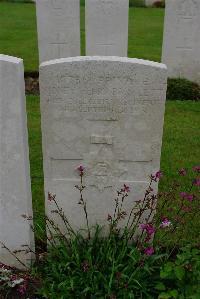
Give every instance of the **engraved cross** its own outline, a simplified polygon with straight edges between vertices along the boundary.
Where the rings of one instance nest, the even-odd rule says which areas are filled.
[[[55,41],[50,43],[50,44],[55,46],[57,50],[57,55],[60,59],[62,56],[62,49],[64,45],[68,45],[69,43],[65,40],[64,39],[60,34],[61,33],[57,33],[56,36]]]

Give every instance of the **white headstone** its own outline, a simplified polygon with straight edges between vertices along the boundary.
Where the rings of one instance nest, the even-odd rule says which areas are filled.
[[[86,55],[123,56],[127,56],[128,40],[128,22],[129,0],[86,0]]]
[[[80,56],[80,5],[79,0],[36,0],[37,18],[38,42],[39,47],[39,51],[40,63],[48,60],[76,56]]]
[[[7,250],[2,248],[2,242],[10,250],[23,250],[28,248],[21,245],[26,245],[34,251],[34,237],[28,221],[20,215],[32,216],[32,205],[30,175],[29,162],[28,137],[27,133],[26,110],[23,61],[17,58],[0,55],[0,243],[0,261],[11,266],[21,266]],[[32,256],[21,251],[17,255],[24,264],[28,265]]]
[[[169,77],[183,77],[196,82],[200,83],[200,0],[166,0],[166,7],[165,20],[164,39],[163,46],[162,61],[167,64]]]
[[[87,187],[85,193],[87,199],[90,225],[98,224],[105,224],[108,213],[112,213],[117,189],[121,188],[125,182],[132,188],[131,198],[126,203],[129,212],[134,200],[142,199],[145,191],[150,174],[160,169],[160,154],[162,139],[163,121],[165,106],[166,82],[166,66],[161,64],[142,60],[114,57],[78,57],[74,58],[61,59],[43,63],[40,68],[41,104],[45,187],[47,207],[47,212],[52,218],[51,210],[55,208],[48,200],[48,192],[55,194],[60,205],[64,210],[74,228],[82,228],[85,224],[83,213],[79,204],[79,193],[74,186],[79,183],[80,178],[76,168],[81,164],[86,167],[85,183]]]

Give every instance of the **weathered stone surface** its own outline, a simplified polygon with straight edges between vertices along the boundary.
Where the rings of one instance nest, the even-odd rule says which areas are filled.
[[[25,249],[22,245],[27,245],[34,251],[34,241],[33,234],[28,221],[20,215],[32,216],[32,209],[31,188],[28,149],[28,142],[26,116],[23,61],[17,58],[0,55],[0,242],[4,243],[11,251]],[[9,253],[7,250],[2,248],[0,243],[0,261],[11,266],[21,266]],[[27,266],[30,262],[31,255],[22,252],[17,255]]]
[[[39,47],[39,51],[40,63],[49,60],[53,59],[71,57],[80,55],[80,5],[79,0],[36,0],[37,18],[38,42]]]
[[[184,77],[193,81],[200,83],[200,15],[200,0],[166,0],[166,9],[165,22],[164,37],[163,48],[162,61],[167,64],[168,70],[168,75],[171,77]]]
[[[86,0],[86,55],[123,56],[127,56],[128,38],[128,22],[129,0]]]
[[[55,217],[56,222],[60,223],[56,216],[50,212],[54,207],[52,202],[48,202],[48,192],[55,194],[60,205],[75,228],[85,227],[84,215],[81,206],[77,204],[79,200],[79,192],[74,187],[80,180],[76,167],[81,164],[86,167],[85,183],[86,183],[85,195],[87,199],[90,225],[98,224],[105,224],[108,213],[112,213],[117,189],[125,183],[131,186],[132,192],[130,199],[125,204],[129,212],[134,200],[142,199],[149,175],[159,169],[162,138],[163,121],[165,106],[166,82],[166,65],[141,60],[115,57],[77,57],[75,58],[61,59],[43,63],[40,68],[41,105],[42,121],[45,189],[48,215]]]

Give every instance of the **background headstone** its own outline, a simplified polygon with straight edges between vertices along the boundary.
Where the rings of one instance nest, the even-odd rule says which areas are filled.
[[[85,191],[88,207],[90,225],[97,223],[105,225],[108,213],[112,213],[114,205],[114,199],[117,191],[126,183],[131,187],[132,192],[129,200],[125,204],[129,212],[134,200],[138,200],[143,198],[150,174],[159,171],[165,103],[167,70],[165,65],[142,60],[114,57],[76,57],[43,63],[40,68],[41,106],[45,186],[47,214],[54,217],[55,222],[61,223],[56,215],[50,213],[56,208],[48,200],[48,192],[56,194],[57,200],[74,227],[78,229],[86,225],[81,206],[77,204],[79,200],[79,192],[74,186],[79,183],[80,178],[76,168],[81,164],[86,167],[85,183],[87,187]]]
[[[165,19],[164,38],[163,45],[162,62],[166,64],[168,68],[168,73],[169,77],[183,77],[190,80],[200,83],[200,0],[166,0]]]
[[[127,56],[128,40],[128,32],[129,0],[86,0],[86,18],[85,16],[86,24],[86,55],[123,56]]]
[[[3,242],[11,251],[28,249],[20,246],[27,245],[34,251],[34,236],[28,221],[20,215],[32,216],[32,205],[30,175],[29,162],[28,137],[27,133],[26,110],[23,61],[17,58],[0,55],[0,242]],[[0,261],[11,266],[22,266],[10,254],[7,250],[2,248],[2,244],[0,244]],[[30,263],[31,255],[21,252],[16,255],[27,265]]]
[[[40,63],[48,60],[67,57],[78,56],[80,55],[80,5],[79,0],[36,0],[37,18],[38,42],[39,47],[39,51]]]

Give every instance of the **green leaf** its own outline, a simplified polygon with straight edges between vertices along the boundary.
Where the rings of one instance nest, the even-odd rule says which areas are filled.
[[[166,289],[165,285],[161,282],[159,283],[155,286],[155,289],[162,291],[166,290]]]
[[[161,279],[164,279],[169,277],[170,276],[169,273],[163,270],[162,271],[161,269],[160,274]]]
[[[171,290],[170,293],[171,297],[176,298],[178,297],[178,291],[174,289],[175,290]]]
[[[164,265],[165,271],[170,272],[171,272],[174,266],[174,263],[170,262],[169,262]]]
[[[174,268],[174,270],[176,277],[180,280],[182,280],[184,277],[185,273],[185,269],[183,267],[179,266],[178,266]]]
[[[173,270],[174,264],[172,262],[168,262],[168,264],[167,262],[161,270],[160,273],[160,277],[162,278],[166,278],[170,276]]]
[[[171,297],[172,296],[168,293],[169,292],[165,293],[164,292],[160,294],[158,298],[159,299],[170,299]]]

